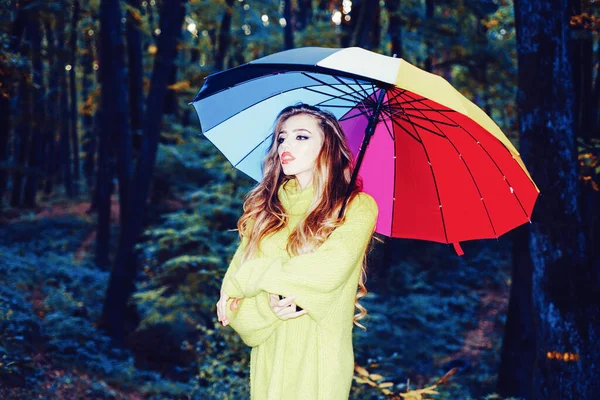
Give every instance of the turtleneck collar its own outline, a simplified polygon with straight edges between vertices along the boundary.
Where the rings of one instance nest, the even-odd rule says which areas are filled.
[[[278,197],[286,211],[290,215],[302,215],[306,213],[314,197],[314,186],[312,183],[305,188],[301,189],[298,184],[297,179],[293,178],[281,184],[278,190]]]

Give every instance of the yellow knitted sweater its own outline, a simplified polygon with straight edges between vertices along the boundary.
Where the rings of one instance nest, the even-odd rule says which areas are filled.
[[[227,304],[227,316],[231,326],[248,346],[252,347],[250,365],[250,391],[252,400],[347,400],[351,388],[354,365],[352,335],[355,300],[363,258],[375,227],[378,211],[377,204],[369,194],[361,193],[346,206],[346,222],[333,231],[326,241],[315,252],[291,257],[286,252],[287,237],[307,211],[314,197],[314,187],[310,186],[301,190],[295,178],[280,186],[278,196],[289,217],[287,227],[262,239],[258,257],[238,265],[248,238],[243,238],[224,277],[222,289],[231,298]],[[291,296],[296,295],[295,303],[307,311],[306,315],[286,320],[276,315],[269,304],[269,293]],[[239,296],[244,298],[234,312],[230,310],[231,301]]]

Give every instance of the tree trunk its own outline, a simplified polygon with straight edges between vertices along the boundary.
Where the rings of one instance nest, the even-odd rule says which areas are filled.
[[[73,0],[71,27],[70,49],[71,53],[71,68],[69,72],[70,94],[70,103],[71,109],[70,114],[71,130],[70,128],[73,159],[73,166],[72,164],[74,181],[73,190],[75,195],[79,194],[80,175],[79,144],[77,126],[79,113],[78,112],[78,107],[76,85],[76,73],[77,51],[77,41],[78,23],[80,11],[80,7],[79,0]]]
[[[594,41],[592,32],[580,26],[572,25],[573,32],[570,36],[570,47],[569,55],[572,62],[575,99],[574,111],[575,119],[575,136],[582,139],[586,144],[591,146],[594,139],[600,139],[600,125],[597,116],[600,116],[599,110],[600,84],[600,74],[596,73],[595,83],[593,77],[595,69],[593,51]],[[600,247],[592,243],[597,240],[600,233],[600,222],[599,215],[600,193],[592,188],[590,184],[581,180],[580,211],[587,243],[588,257],[593,260],[600,260]],[[581,1],[569,0],[570,16],[578,16],[590,10],[582,9]],[[598,46],[597,59],[600,63],[600,46]]]
[[[340,46],[343,48],[351,46],[352,36],[353,30],[359,15],[358,11],[360,3],[360,1],[353,1],[351,9],[348,14],[344,14],[344,10],[342,6],[341,32],[340,39]],[[349,20],[345,19],[349,16]]]
[[[581,227],[579,205],[577,150],[575,144],[574,98],[571,65],[569,57],[569,24],[568,0],[549,2],[516,0],[514,5],[519,69],[519,90],[518,103],[521,133],[520,146],[524,161],[542,192],[532,219],[530,252],[533,262],[533,303],[537,345],[532,399],[595,399],[600,391],[598,356],[600,352],[600,278],[591,261],[585,257],[587,245]]]
[[[532,399],[532,380],[535,355],[535,333],[533,324],[532,283],[533,264],[530,254],[530,224],[525,224],[508,233],[508,235],[512,241],[512,261],[511,284],[508,310],[502,346],[501,361],[498,375],[497,392],[504,397],[514,397]]]
[[[490,116],[492,112],[489,96],[490,92],[488,78],[488,65],[489,63],[487,55],[483,54],[476,58],[477,61],[475,69],[477,78],[482,84],[480,107]],[[488,35],[488,29],[480,20],[476,21],[477,37],[478,46],[482,49],[488,48],[488,43],[487,39]]]
[[[45,123],[45,91],[43,79],[43,71],[41,45],[41,22],[38,14],[30,15],[28,26],[28,32],[31,48],[32,70],[32,89],[31,87],[32,101],[31,138],[29,145],[28,169],[31,171],[27,174],[25,183],[23,204],[30,209],[36,207],[36,200],[38,181],[41,172],[42,134]]]
[[[143,125],[143,102],[144,98],[143,81],[144,76],[142,46],[142,35],[140,23],[130,10],[127,15],[126,29],[127,35],[128,63],[129,94],[131,121],[132,141],[134,150],[138,152],[141,146]],[[140,11],[141,16],[141,0],[127,0],[128,5]]]
[[[371,24],[370,33],[370,37],[369,42],[372,50],[375,51],[380,47],[381,41],[381,32],[380,28],[381,24],[381,10],[380,1],[376,2],[373,14],[373,18]]]
[[[9,80],[5,74],[0,74],[0,101],[0,165],[7,165],[9,157],[8,145],[11,128],[11,107],[9,98],[9,93],[5,92],[10,85],[8,84]],[[2,211],[4,194],[7,184],[8,179],[7,168],[0,167],[0,212]]]
[[[593,78],[593,51],[594,41],[591,31],[576,26],[570,38],[570,45],[569,54],[571,61],[574,84],[575,100],[575,107],[574,112],[576,124],[576,136],[581,138],[588,142],[593,136],[597,108],[593,98],[594,93]],[[581,6],[581,2],[576,0],[569,0],[569,16],[581,15],[583,11]]]
[[[112,179],[111,171],[110,167],[105,164],[108,163],[108,150],[102,149],[102,134],[104,122],[102,120],[102,107],[100,106],[96,112],[94,120],[95,142],[97,143],[96,166],[96,175],[90,207],[90,212],[98,212],[101,198],[103,199],[106,195],[110,198],[112,192],[110,179]],[[101,259],[97,253],[96,256],[96,264],[108,266],[108,256],[104,255],[103,263],[100,263]],[[100,226],[101,221],[98,221],[98,235],[106,230],[108,233],[108,222],[102,222],[103,225],[102,230]],[[100,172],[109,174],[108,178],[102,177]],[[106,251],[108,251],[108,237],[106,239]],[[96,248],[100,249],[99,240],[98,238]],[[105,189],[104,185],[108,185]],[[107,191],[108,195],[103,191]],[[100,168],[105,168],[101,171]]]
[[[357,20],[353,22],[351,45],[365,48],[370,50],[374,50],[379,46],[380,36],[379,32],[380,20],[380,10],[379,1],[373,0],[360,0],[362,1],[353,3],[352,11],[354,11],[353,15],[356,15]]]
[[[69,198],[73,198],[72,169],[70,143],[70,115],[67,85],[67,77],[64,67],[56,69],[59,74],[59,83],[58,90],[60,94],[60,113],[61,117],[60,128],[59,160],[62,168],[62,181],[64,185],[66,194]],[[64,49],[65,43],[64,39],[66,26],[64,16],[59,16],[56,21],[57,49]],[[58,55],[59,66],[65,61]]]
[[[95,128],[94,118],[92,114],[92,102],[89,98],[91,90],[94,84],[94,73],[93,64],[95,59],[94,54],[93,38],[86,30],[83,36],[85,49],[82,59],[83,72],[82,89],[81,93],[84,104],[83,111],[82,124],[84,132],[84,137],[82,141],[82,149],[85,155],[82,167],[88,191],[95,192],[94,180],[95,162],[95,157],[97,149],[97,131]],[[93,12],[89,8],[89,4],[85,4],[89,13]]]
[[[594,90],[592,98],[592,107],[596,110],[600,110],[600,73],[596,73],[596,76],[594,86]],[[593,138],[600,140],[600,112],[597,112],[594,121]],[[600,70],[600,44],[597,47],[596,59],[596,63],[593,68],[596,70]]]
[[[294,42],[294,26],[295,22],[293,17],[292,0],[284,0],[284,18],[286,22],[284,29],[284,49],[286,50],[291,49],[295,47]]]
[[[144,138],[140,155],[137,161],[132,186],[131,206],[127,209],[128,217],[122,225],[119,240],[119,247],[104,301],[100,325],[104,327],[117,345],[124,345],[126,332],[135,328],[137,321],[131,321],[131,327],[127,327],[128,300],[135,289],[135,280],[137,272],[137,262],[133,249],[145,222],[148,196],[156,157],[161,126],[162,114],[173,57],[176,53],[176,41],[180,33],[185,13],[185,2],[181,0],[162,3],[160,25],[161,33],[158,38],[153,72],[149,94],[147,98],[146,115],[144,122]],[[135,318],[135,309],[129,313]]]
[[[178,118],[179,111],[178,100],[178,96],[176,90],[169,89],[165,98],[164,110],[164,114],[173,116]],[[174,61],[171,67],[171,70],[169,76],[168,86],[174,85],[177,81],[177,66],[175,62],[177,58],[178,54],[174,55]]]
[[[8,164],[9,158],[9,139],[12,126],[11,123],[12,109],[10,99],[15,93],[13,89],[14,83],[7,74],[0,74],[0,83],[2,84],[0,91],[0,163]],[[11,51],[16,53],[20,51],[20,41],[26,26],[26,18],[25,13],[20,5],[16,5],[17,7],[14,12],[15,16],[11,31],[11,36],[10,45]],[[2,201],[8,181],[8,173],[6,168],[0,168],[0,210],[3,206]],[[3,96],[4,92],[8,96]]]
[[[59,161],[56,150],[56,138],[60,124],[59,119],[59,78],[62,66],[56,53],[56,45],[54,31],[52,25],[49,21],[45,21],[45,32],[47,40],[47,54],[50,73],[48,77],[48,87],[49,91],[47,105],[47,136],[44,148],[44,170],[46,177],[44,188],[44,195],[51,195],[58,168]]]
[[[435,4],[434,6],[434,0],[425,0],[426,5],[426,9],[425,16],[427,29],[425,31],[425,35],[426,57],[424,64],[424,70],[432,73],[433,59],[432,61],[433,53],[433,45],[431,41],[433,37],[433,26],[434,22],[433,20]]]
[[[231,40],[231,23],[233,11],[234,0],[226,0],[226,10],[223,15],[219,31],[217,50],[215,56],[215,67],[216,71],[221,71],[224,67],[225,63],[225,59],[229,48]]]
[[[402,48],[402,31],[401,26],[402,22],[400,16],[399,10],[401,1],[399,0],[386,0],[385,5],[389,16],[388,33],[391,43],[391,56],[396,55],[396,57],[401,58],[403,57]]]
[[[178,99],[179,97],[176,91],[172,89],[168,89],[165,100],[164,110],[164,114],[171,115],[175,117],[179,117],[179,106]],[[173,57],[170,74],[169,77],[168,86],[174,85],[177,81],[178,63],[177,59],[180,57],[180,53],[177,49],[178,47],[177,45],[181,39],[182,30],[180,29],[177,34],[175,47],[175,54]],[[230,36],[229,38],[226,40],[230,40]],[[227,42],[227,48],[229,45]],[[227,51],[225,48],[225,54]]]
[[[112,169],[109,162],[110,156],[110,140],[106,126],[106,121],[99,119],[97,126],[99,144],[98,149],[97,165],[95,190],[92,199],[91,210],[97,211],[97,219],[95,255],[95,264],[103,270],[108,269],[110,261],[109,256],[110,228],[111,185],[112,173]],[[98,114],[98,118],[102,118],[103,114],[102,109]]]
[[[108,246],[110,238],[110,212],[112,188],[111,183],[113,172],[113,151],[118,145],[119,152],[117,156],[119,185],[120,219],[122,227],[127,214],[130,187],[131,141],[129,129],[125,67],[125,52],[123,39],[121,33],[122,18],[119,0],[102,0],[100,6],[100,27],[99,72],[101,87],[101,127],[99,135],[99,148],[96,202],[98,214],[98,237],[96,253],[97,263],[103,266],[108,265]]]
[[[15,102],[19,111],[18,117],[15,119],[14,128],[13,157],[15,164],[10,202],[11,207],[21,207],[22,199],[23,178],[26,162],[26,154],[29,141],[31,126],[31,89],[30,84],[23,75],[18,83],[17,97]],[[20,36],[13,36],[14,48],[18,49],[20,55],[24,56],[29,52],[28,31],[28,20],[31,12],[19,9],[16,26],[25,38],[22,42]]]
[[[307,26],[311,24],[313,17],[312,0],[298,0],[298,7],[295,13],[295,18],[297,29],[300,31],[304,30]]]

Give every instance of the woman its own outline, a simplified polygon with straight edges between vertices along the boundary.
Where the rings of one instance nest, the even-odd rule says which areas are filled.
[[[378,207],[372,197],[362,191],[362,181],[358,181],[348,200],[343,218],[337,219],[353,172],[354,162],[340,124],[332,114],[304,104],[284,108],[276,119],[272,143],[263,163],[263,180],[247,195],[238,224],[241,242],[224,277],[217,309],[218,319],[225,326],[230,324],[248,346],[252,346],[250,368],[250,390],[252,399],[348,400],[354,368],[352,337],[353,323],[364,329],[357,321],[366,315],[366,310],[356,301],[367,292],[365,286],[366,257],[377,219]],[[361,311],[354,316],[355,306]]]

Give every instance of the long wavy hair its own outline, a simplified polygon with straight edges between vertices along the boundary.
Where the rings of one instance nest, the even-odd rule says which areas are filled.
[[[342,218],[338,218],[355,165],[353,155],[349,148],[342,128],[335,116],[331,113],[303,103],[300,103],[283,109],[276,118],[270,148],[263,161],[262,166],[263,180],[247,194],[243,206],[243,213],[237,224],[240,239],[247,235],[248,242],[240,262],[252,259],[257,252],[263,238],[284,228],[288,218],[282,205],[277,196],[278,188],[294,177],[284,175],[279,159],[277,137],[283,123],[292,116],[303,114],[313,116],[323,132],[323,145],[316,159],[312,182],[315,196],[305,216],[289,236],[286,250],[291,256],[315,251],[329,236],[335,228],[345,222],[345,212]],[[355,307],[361,312],[353,317],[353,323],[366,331],[366,327],[357,322],[367,316],[367,310],[357,301],[368,293],[366,286],[367,256],[373,248],[371,240],[363,258],[355,303]],[[347,202],[349,204],[356,195],[362,191],[362,181],[359,176]]]

